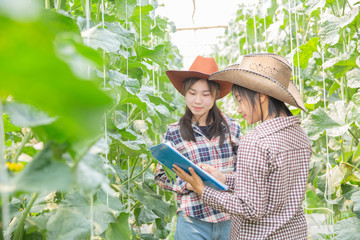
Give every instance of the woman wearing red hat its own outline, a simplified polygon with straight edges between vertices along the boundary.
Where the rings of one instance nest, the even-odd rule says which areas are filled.
[[[230,240],[285,239],[293,240],[298,239],[307,240],[307,226],[302,205],[306,187],[309,168],[309,162],[312,151],[307,135],[300,126],[300,122],[297,116],[293,116],[285,104],[286,103],[305,111],[304,103],[296,87],[291,81],[291,68],[285,58],[275,54],[266,53],[262,54],[253,54],[244,56],[240,64],[233,65],[210,76],[210,80],[224,81],[233,83],[233,94],[238,104],[238,111],[249,124],[262,122],[241,140],[238,150],[235,174],[224,174],[209,166],[200,166],[226,185],[232,190],[228,192],[220,192],[205,186],[202,181],[190,167],[190,175],[174,165],[175,172],[183,179],[190,184],[194,190],[208,206],[231,214],[231,225]]]
[[[222,114],[216,104],[215,100],[223,97],[228,94],[231,90],[232,83],[221,81],[209,81],[208,76],[219,70],[213,58],[206,58],[198,56],[188,71],[175,71],[171,70],[166,72],[168,77],[173,85],[181,94],[185,96],[186,106],[185,112],[179,122],[169,125],[163,141],[169,142],[183,155],[196,164],[206,164],[212,166],[222,172],[230,172],[234,171],[234,166],[240,133],[240,127],[238,123]],[[160,163],[155,172],[155,179],[158,185],[164,189],[177,192],[178,206],[178,216],[175,234],[175,240],[183,240],[187,239],[196,240],[226,240],[229,238],[230,226],[230,215],[217,210],[209,206],[205,205],[200,196],[192,189],[190,184],[177,177],[175,182],[168,179]]]

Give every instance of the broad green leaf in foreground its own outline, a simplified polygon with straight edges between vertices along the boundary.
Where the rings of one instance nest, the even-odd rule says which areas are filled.
[[[80,79],[73,74],[68,65],[57,57],[55,53],[53,43],[55,36],[49,29],[48,19],[44,17],[38,21],[27,23],[22,23],[13,21],[0,16],[0,21],[1,31],[6,33],[6,37],[0,39],[0,82],[1,86],[0,93],[0,97],[4,99],[9,95],[13,96],[15,100],[32,105],[54,117],[59,117],[58,121],[58,125],[69,142],[88,140],[98,135],[101,130],[100,126],[104,112],[111,102],[110,98],[97,88],[93,82]]]
[[[72,176],[70,168],[63,159],[58,159],[55,155],[56,151],[61,151],[61,149],[57,150],[58,146],[48,143],[41,152],[38,153],[30,163],[26,165],[22,172],[19,173],[14,180],[15,188],[18,191],[36,192],[47,191],[53,191],[57,190],[61,191],[65,191],[70,189],[72,182]]]
[[[13,124],[20,127],[32,127],[50,124],[56,120],[57,119],[53,117],[49,117],[46,113],[40,111],[29,105],[10,102],[4,106],[4,110],[8,113]]]

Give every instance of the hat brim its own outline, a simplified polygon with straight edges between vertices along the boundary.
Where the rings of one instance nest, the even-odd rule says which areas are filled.
[[[178,91],[183,95],[182,90],[183,84],[186,79],[192,78],[209,79],[209,74],[202,73],[197,71],[183,71],[169,70],[165,72],[171,82]],[[230,92],[232,87],[232,83],[230,82],[220,81],[214,80],[214,82],[217,82],[220,86],[220,90],[219,95],[217,99],[223,98],[225,96]]]
[[[282,101],[296,107],[301,109],[306,112],[306,109],[300,94],[295,85],[290,81],[287,89],[277,81],[271,78],[255,72],[244,69],[236,69],[230,68],[214,73],[210,75],[209,80],[215,81],[226,81],[238,85],[256,92],[262,93]]]

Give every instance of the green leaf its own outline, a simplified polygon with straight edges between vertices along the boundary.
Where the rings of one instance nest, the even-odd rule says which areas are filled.
[[[116,15],[119,19],[123,20],[127,20],[128,19],[132,16],[135,9],[136,8],[137,0],[115,0],[116,10]]]
[[[340,221],[335,224],[334,228],[336,236],[335,239],[340,240],[360,240],[360,220],[354,217],[346,219]]]
[[[131,78],[126,75],[113,70],[109,70],[107,73],[107,77],[109,77],[110,78],[109,83],[109,85],[115,88],[116,87],[125,87],[125,88],[128,92],[132,94],[136,94],[139,90],[141,86],[140,80]]]
[[[16,126],[21,127],[32,127],[51,124],[51,123],[55,121],[57,119],[54,117],[50,117],[45,113],[29,105],[16,103],[12,102],[9,102],[4,105],[4,109],[8,114],[11,120]]]
[[[101,48],[106,51],[116,53],[119,51],[121,46],[127,48],[133,47],[134,41],[134,34],[124,28],[120,24],[114,23],[106,23],[104,28],[100,26],[95,26],[91,28],[84,30],[81,34],[84,39],[84,42],[90,46],[95,49]]]
[[[320,136],[317,136],[322,133],[326,130],[334,129],[336,130],[342,127],[339,123],[333,120],[322,108],[318,108],[313,112],[305,119],[303,120],[302,125],[308,134],[311,139],[316,139]]]
[[[351,199],[354,203],[354,205],[353,210],[357,218],[360,220],[360,191],[356,191],[358,192],[353,193],[351,197]]]
[[[323,23],[322,24],[319,33],[321,43],[325,45],[325,44],[334,45],[338,42],[340,38],[339,34],[340,26],[340,20],[338,17],[328,14],[330,15],[326,15],[326,16]]]
[[[311,16],[313,12],[320,8],[323,8],[325,4],[325,2],[323,1],[313,0],[309,0],[305,2],[305,9],[306,15]]]
[[[136,7],[130,19],[137,32],[139,36],[141,35],[142,39],[150,36],[151,28],[153,21],[153,19],[149,16],[149,12],[153,10],[153,6],[151,5],[147,5],[143,6],[136,6]]]
[[[0,18],[1,16],[5,16],[21,21],[31,21],[35,19],[39,16],[41,8],[41,7],[38,1],[34,2],[29,2],[25,0],[15,0],[11,1],[1,1],[0,4]]]
[[[136,219],[136,224],[139,226],[150,223],[154,222],[155,219],[159,218],[159,216],[155,215],[152,211],[147,209],[148,208],[140,207],[142,208],[137,208],[134,210],[134,214]]]
[[[343,59],[335,63],[331,69],[332,73],[333,73],[335,78],[340,78],[346,74],[347,72],[353,68],[357,68],[356,59],[358,56],[358,54],[354,53],[356,54],[352,54],[349,58],[348,56],[347,59]]]
[[[352,100],[356,105],[360,106],[360,93],[357,93],[352,96]]]
[[[110,223],[109,226],[106,231],[106,239],[111,240],[127,239],[131,239],[132,234],[131,233],[129,223],[129,218],[130,214],[128,213],[122,212],[117,219],[115,223]]]
[[[4,98],[10,94],[16,100],[33,106],[41,110],[46,112],[51,116],[55,116],[59,117],[55,124],[61,140],[73,143],[77,142],[88,141],[98,135],[101,129],[103,123],[101,117],[111,102],[111,99],[95,86],[93,82],[84,80],[77,77],[73,74],[67,64],[58,58],[54,50],[53,44],[55,36],[43,22],[49,19],[27,23],[16,22],[6,19],[0,17],[0,23],[3,31],[7,33],[6,38],[0,38],[0,85],[1,83],[0,96]],[[52,137],[56,139],[56,133]]]
[[[149,210],[153,211],[157,211],[154,213],[158,213],[162,215],[167,216],[169,215],[170,206],[171,205],[167,203],[163,201],[162,202],[161,196],[156,195],[149,192],[144,192],[139,190],[135,190],[135,195],[140,202]]]
[[[76,182],[79,186],[83,190],[88,193],[99,187],[108,183],[109,181],[106,174],[104,167],[105,160],[100,155],[96,155],[88,153],[78,162],[75,174],[76,176]]]
[[[22,129],[14,125],[13,124],[10,120],[9,116],[8,116],[5,112],[3,116],[4,124],[4,131],[5,133],[10,132],[16,132],[21,130]]]
[[[47,235],[46,233],[48,239],[58,240],[79,239],[86,239],[90,237],[90,223],[86,217],[78,212],[68,208],[60,208],[56,210],[55,215],[51,216],[47,225]]]
[[[346,73],[346,77],[348,82],[347,81],[347,86],[351,88],[360,88],[360,78],[359,80],[360,73],[360,69],[358,68],[356,68],[351,70]]]
[[[165,64],[166,60],[165,55],[166,57],[165,53],[164,49],[165,49],[164,45],[158,45],[153,49],[148,48],[144,46],[141,45],[137,47],[135,49],[137,57],[142,58],[146,58],[150,59],[154,62],[158,63],[160,65]]]
[[[53,144],[46,144],[43,150],[37,154],[31,162],[25,166],[25,167],[16,177],[14,181],[14,185],[15,189],[19,191],[22,190],[28,192],[53,191],[55,190],[64,191],[69,190],[72,183],[72,177],[70,168],[63,160],[55,158],[55,153],[59,150],[57,146]]]
[[[319,37],[315,37],[311,39],[306,43],[304,44],[299,47],[300,53],[296,52],[296,54],[294,54],[293,63],[294,61],[295,66],[298,66],[298,55],[299,53],[299,57],[300,67],[304,69],[307,68],[309,61],[309,60],[313,55],[313,53],[317,51],[317,46],[319,39]]]

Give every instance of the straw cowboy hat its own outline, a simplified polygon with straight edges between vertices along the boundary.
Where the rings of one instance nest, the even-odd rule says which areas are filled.
[[[299,108],[306,111],[302,98],[294,83],[290,80],[292,75],[292,71],[286,59],[276,54],[266,53],[259,54],[252,54],[243,56],[240,64],[231,65],[221,71],[211,74],[208,80],[227,81],[249,89],[272,97]]]
[[[214,58],[208,58],[200,56],[197,56],[188,71],[184,71],[170,70],[166,71],[166,73],[171,82],[178,91],[183,95],[182,89],[184,81],[189,78],[193,78],[208,79],[211,74],[218,71],[218,67],[216,63]],[[216,98],[219,99],[227,95],[231,90],[233,84],[229,82],[219,81],[214,80],[220,85],[220,89],[219,96]]]

